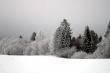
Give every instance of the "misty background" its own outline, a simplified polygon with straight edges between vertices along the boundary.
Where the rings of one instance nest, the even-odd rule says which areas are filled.
[[[78,35],[83,33],[86,25],[89,25],[90,29],[92,29],[100,35],[104,35],[105,31],[106,33],[107,26],[110,20],[110,0],[0,0],[0,37],[10,36],[14,36],[18,37],[19,35],[23,35],[24,38],[30,38],[33,32],[37,32],[41,31],[47,36],[51,36],[52,34],[60,24],[64,18],[67,19],[70,24],[73,34],[73,36],[78,36]]]

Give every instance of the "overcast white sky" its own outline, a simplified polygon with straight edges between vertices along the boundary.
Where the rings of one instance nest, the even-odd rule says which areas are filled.
[[[105,32],[107,28],[107,26],[110,20],[110,0],[0,0],[0,36],[8,36],[12,35],[15,36],[19,36],[20,34],[25,36],[26,37],[30,37],[31,33],[35,31],[36,32],[40,31],[40,30],[44,32],[45,34],[50,35],[51,35],[51,33],[55,31],[55,30],[60,24],[65,17],[71,25],[72,32],[73,30],[73,35],[77,36],[79,34],[83,33],[86,25],[89,25],[91,29],[94,29],[98,34],[103,35]]]

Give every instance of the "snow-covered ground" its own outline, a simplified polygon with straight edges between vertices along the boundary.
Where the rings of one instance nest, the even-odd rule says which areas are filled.
[[[52,56],[12,56],[0,55],[0,73],[110,73],[110,60],[108,59],[103,60],[101,59],[96,59],[92,60],[91,58],[91,60],[85,59],[84,60],[78,59],[67,59],[59,58]]]

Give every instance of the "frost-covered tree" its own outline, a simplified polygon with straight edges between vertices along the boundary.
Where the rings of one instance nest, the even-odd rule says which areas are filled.
[[[34,31],[31,37],[31,41],[35,41],[36,39],[35,40],[36,34]]]
[[[65,18],[59,27],[58,27],[55,33],[54,38],[54,42],[53,40],[54,46],[55,49],[68,48],[70,47],[71,39],[71,33],[70,26],[66,19]]]
[[[107,30],[104,36],[107,37],[110,31],[110,22],[109,22]]]
[[[38,42],[45,39],[45,36],[43,32],[41,31],[37,33],[36,38],[35,38],[37,42]]]
[[[110,58],[110,33],[108,33],[108,36],[101,41],[97,46],[98,46],[97,50],[94,52],[92,56],[96,58]]]

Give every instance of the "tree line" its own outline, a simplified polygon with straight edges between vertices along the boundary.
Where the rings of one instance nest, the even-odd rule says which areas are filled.
[[[102,36],[98,36],[98,35],[95,31],[90,29],[88,25],[87,27],[86,25],[85,30],[83,34],[84,35],[80,35],[77,37],[72,36],[72,31],[70,27],[70,24],[66,21],[68,20],[64,19],[63,22],[62,21],[60,25],[56,30],[56,31],[54,35],[53,44],[55,50],[66,48],[68,49],[74,46],[76,46],[78,52],[79,51],[83,51],[87,53],[93,53],[97,48],[97,44],[102,40]]]
[[[56,50],[60,50],[65,49],[63,48],[69,49],[73,47],[76,47],[77,51],[78,53],[78,51],[82,51],[87,53],[90,54],[94,53],[94,52],[97,48],[97,44],[101,42],[102,38],[102,36],[99,36],[95,31],[90,29],[88,25],[86,26],[84,31],[82,35],[81,34],[77,37],[72,36],[72,31],[70,27],[70,25],[66,19],[64,19],[61,23],[60,25],[56,30],[53,36],[54,37],[53,40],[53,45],[54,51]],[[36,32],[33,32],[31,37],[30,39],[31,41],[35,41],[36,39]],[[110,23],[109,23],[107,31],[104,36],[105,37],[107,37],[108,32],[109,34],[110,27]],[[23,38],[20,34],[19,38],[21,39]],[[43,36],[41,37],[40,35],[40,39],[41,39],[45,38]]]

